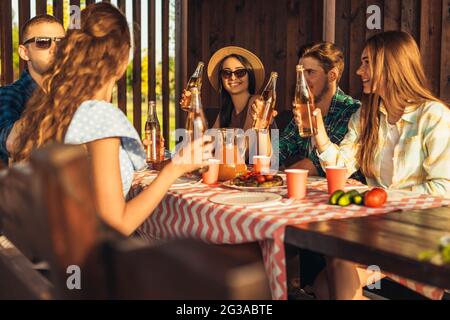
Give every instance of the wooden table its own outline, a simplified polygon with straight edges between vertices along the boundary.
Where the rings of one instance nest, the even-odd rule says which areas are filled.
[[[391,273],[437,287],[444,288],[450,288],[450,265],[419,261],[418,254],[426,250],[436,250],[441,236],[450,235],[450,207],[440,207],[431,209],[406,211],[356,218],[315,222],[286,227],[285,243],[300,248],[306,249],[330,256],[344,259],[367,265],[378,265],[382,271]]]

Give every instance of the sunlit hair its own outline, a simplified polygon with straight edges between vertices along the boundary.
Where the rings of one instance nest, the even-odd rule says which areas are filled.
[[[219,82],[220,104],[220,111],[219,118],[221,128],[229,127],[231,124],[232,113],[234,109],[234,106],[230,95],[224,87],[222,78],[219,71]],[[249,83],[248,86],[248,90],[251,95],[255,94],[255,74],[253,69],[251,65],[246,58],[240,55],[236,54],[230,54],[222,59],[220,63],[220,70],[222,70],[224,62],[229,58],[234,58],[238,60],[244,67],[248,72],[248,79]]]
[[[335,44],[328,42],[321,42],[319,43],[311,44],[301,48],[300,53],[300,58],[305,58],[309,57],[317,60],[327,74],[334,68],[337,68],[338,74],[337,82],[338,84],[343,74],[345,65],[343,52]]]
[[[380,118],[379,109],[382,102],[391,120],[398,121],[408,107],[408,112],[413,111],[428,101],[439,101],[427,87],[427,81],[422,64],[420,51],[413,37],[409,33],[398,31],[389,31],[377,34],[368,39],[365,46],[368,56],[370,77],[372,81],[371,94],[364,95],[362,100],[363,104],[361,111],[361,134],[359,138],[358,162],[362,172],[366,177],[375,178],[375,171],[373,165],[375,156],[379,150],[378,139]]]
[[[121,70],[128,60],[130,45],[130,33],[126,18],[121,12],[109,3],[97,3],[89,6],[81,12],[81,29],[69,30],[57,49],[54,64],[44,76],[43,88],[37,88],[28,102],[21,121],[22,129],[19,138],[14,147],[15,152],[12,156],[14,161],[20,161],[28,158],[33,149],[40,147],[52,141],[63,142],[66,132],[75,112],[82,103],[93,98],[96,92],[113,78],[119,78],[125,70]]]

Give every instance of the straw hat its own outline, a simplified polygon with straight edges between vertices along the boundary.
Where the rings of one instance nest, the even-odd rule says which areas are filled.
[[[247,59],[252,68],[254,72],[255,78],[255,94],[260,90],[262,86],[264,81],[265,75],[264,67],[261,61],[256,55],[249,51],[243,48],[235,46],[229,46],[220,49],[214,53],[209,61],[207,71],[209,80],[213,88],[218,92],[219,88],[218,76],[220,69],[220,62],[226,57],[232,54],[240,55]]]

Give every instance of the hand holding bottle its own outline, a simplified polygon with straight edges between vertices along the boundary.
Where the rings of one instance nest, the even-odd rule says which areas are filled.
[[[260,98],[262,97],[258,97],[253,103],[251,109],[251,115],[253,120],[255,121],[263,111],[264,105],[264,101]],[[276,110],[273,110],[272,112],[271,123],[268,125],[270,125],[273,123],[274,119],[277,115],[278,114]]]

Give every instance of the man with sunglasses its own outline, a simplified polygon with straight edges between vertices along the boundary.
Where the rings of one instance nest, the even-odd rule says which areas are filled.
[[[0,161],[8,165],[8,159],[7,140],[14,140],[8,135],[14,135],[15,130],[11,133],[13,126],[20,117],[28,101],[37,85],[42,86],[43,75],[49,69],[53,62],[57,43],[65,36],[65,31],[63,26],[59,20],[50,15],[39,15],[29,20],[22,28],[21,33],[23,41],[19,46],[18,51],[20,58],[26,61],[26,68],[22,73],[20,79],[8,86],[0,87]]]

